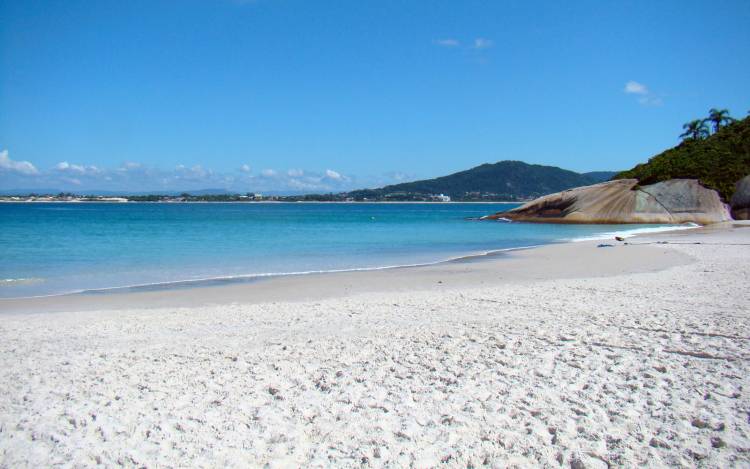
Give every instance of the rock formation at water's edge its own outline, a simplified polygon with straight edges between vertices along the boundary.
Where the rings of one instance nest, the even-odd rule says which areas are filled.
[[[667,224],[691,222],[701,224],[708,224],[732,220],[728,206],[724,204],[716,191],[704,187],[695,179],[674,179],[640,187],[637,179],[621,179],[593,185],[575,188],[541,197],[509,211],[488,216],[483,219],[506,219],[516,221],[556,223],[624,224],[636,223]]]

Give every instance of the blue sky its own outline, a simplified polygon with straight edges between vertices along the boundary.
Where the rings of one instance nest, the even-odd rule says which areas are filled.
[[[583,171],[627,168],[678,142],[682,123],[705,115],[710,107],[728,107],[736,117],[745,116],[750,108],[750,3],[746,1],[452,1],[130,0],[49,1],[1,0],[0,5],[0,189],[33,188],[144,190],[223,188],[244,191],[322,191],[371,186],[445,174],[487,162],[514,159]]]

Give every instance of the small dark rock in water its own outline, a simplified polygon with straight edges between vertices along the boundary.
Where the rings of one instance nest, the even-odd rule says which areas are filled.
[[[721,448],[726,447],[726,444],[721,438],[717,437],[712,437],[711,439],[711,443],[713,448]]]
[[[619,241],[623,241],[626,239],[620,236],[615,236],[615,240]]]

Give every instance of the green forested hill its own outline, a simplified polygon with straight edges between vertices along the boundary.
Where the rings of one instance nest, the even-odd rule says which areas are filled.
[[[746,118],[724,127],[705,139],[687,139],[677,146],[651,158],[647,163],[640,164],[629,170],[617,174],[613,179],[635,178],[645,185],[676,178],[685,178],[698,179],[702,185],[717,190],[726,202],[731,198],[737,181],[750,173],[750,118]]]
[[[582,175],[595,182],[602,182],[607,181],[611,179],[620,172],[618,171],[595,171],[591,172],[581,173]]]
[[[495,199],[527,199],[579,186],[594,184],[611,178],[614,172],[599,172],[582,174],[556,167],[531,164],[518,161],[502,161],[492,164],[484,164],[468,170],[437,178],[392,185],[377,189],[353,191],[348,195],[357,199],[366,198],[382,198],[390,196],[396,197],[400,194],[446,194],[457,200],[469,198],[476,199],[478,195],[491,196]]]

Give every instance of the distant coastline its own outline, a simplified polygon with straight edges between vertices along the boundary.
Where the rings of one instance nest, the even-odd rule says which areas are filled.
[[[59,199],[11,200],[10,198],[2,197],[0,203],[19,204],[27,203],[31,204],[46,203],[70,203],[74,204],[83,203],[103,203],[118,204],[123,203],[162,204],[205,204],[209,203],[234,204],[278,204],[282,203],[323,204],[434,204],[438,205],[449,204],[516,204],[525,202],[529,200],[478,200],[442,201],[420,201],[376,200],[347,201],[339,200],[248,200],[244,201],[234,200],[157,200],[153,201],[137,200],[130,200],[126,198],[123,200],[110,200],[113,198],[91,199],[83,199],[65,200]]]
[[[92,201],[113,202],[134,201],[157,202],[247,202],[252,201],[295,202],[467,202],[475,203],[525,202],[550,193],[608,180],[616,172],[606,171],[579,173],[555,167],[529,164],[518,161],[502,161],[491,164],[485,164],[463,171],[432,179],[407,182],[376,188],[334,192],[330,189],[320,189],[328,192],[285,194],[282,190],[264,194],[257,192],[260,188],[256,186],[253,191],[241,192],[237,189],[219,188],[189,189],[147,189],[141,192],[130,189],[103,190],[87,188],[20,188],[0,190],[0,200],[41,199],[45,201]]]

